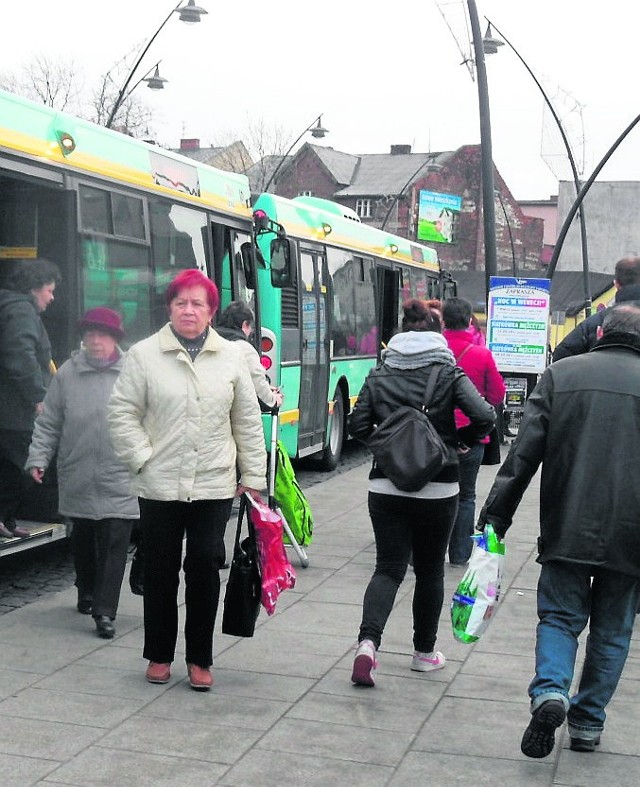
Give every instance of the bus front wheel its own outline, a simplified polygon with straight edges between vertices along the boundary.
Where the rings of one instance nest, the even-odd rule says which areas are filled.
[[[335,392],[332,418],[328,442],[323,452],[320,466],[323,471],[332,471],[337,467],[340,457],[344,438],[345,420],[345,409],[344,398],[341,390],[339,387]]]

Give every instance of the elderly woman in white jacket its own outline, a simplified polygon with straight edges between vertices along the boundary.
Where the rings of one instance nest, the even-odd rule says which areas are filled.
[[[219,569],[224,561],[224,534],[234,496],[248,490],[255,495],[266,486],[266,455],[260,412],[251,378],[237,346],[221,338],[209,325],[220,301],[215,284],[199,271],[191,268],[176,275],[165,294],[170,320],[159,332],[131,347],[107,409],[115,453],[128,465],[139,500],[143,542],[145,546],[144,611],[145,634],[144,655],[149,661],[145,679],[153,683],[169,682],[178,629],[177,595],[184,537],[186,532],[186,555],[183,563],[186,589],[186,659],[190,685],[197,690],[208,690],[214,681],[211,675],[213,632],[220,591]]]

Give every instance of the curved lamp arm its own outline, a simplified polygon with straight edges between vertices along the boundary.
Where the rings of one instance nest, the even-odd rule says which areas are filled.
[[[637,115],[635,119],[631,122],[609,149],[600,161],[587,181],[583,185],[565,219],[557,239],[549,266],[548,273],[548,278],[552,278],[556,267],[563,244],[571,224],[587,193],[600,172],[617,148],[630,132],[640,121],[640,115]]]
[[[381,231],[385,228],[388,221],[395,206],[400,198],[409,186],[415,179],[418,175],[427,165],[431,165],[435,169],[440,169],[442,165],[437,165],[433,158],[429,157],[415,170],[403,186],[401,190],[396,194],[389,207],[380,227]]]
[[[302,138],[306,133],[310,131],[316,124],[320,124],[321,122],[322,115],[317,116],[309,126],[305,128],[299,136],[295,139],[281,159],[264,187],[264,192],[267,193],[271,184],[275,181],[276,176],[282,167],[287,158],[295,146]]]
[[[559,116],[539,80],[515,47],[509,40],[486,16],[486,20],[516,55],[531,77],[540,91],[547,106],[553,117],[561,136],[571,168],[574,182],[576,197],[579,193],[581,188],[580,179],[572,149]],[[583,283],[586,317],[591,313],[591,291],[589,281],[589,268],[587,248],[586,222],[582,205],[580,202],[579,215],[581,235],[582,264],[583,272]]]
[[[132,91],[127,92],[128,87],[143,58],[158,35],[175,12],[180,8],[181,4],[177,4],[179,5],[173,8],[150,39],[135,62],[119,92],[105,125],[107,128],[111,128],[116,115],[125,99]]]

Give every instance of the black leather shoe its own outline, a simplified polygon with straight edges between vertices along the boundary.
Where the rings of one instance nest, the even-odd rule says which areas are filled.
[[[87,595],[82,595],[78,594],[77,611],[81,614],[87,615],[91,614],[92,610],[92,597]]]
[[[105,639],[112,639],[115,634],[115,628],[112,619],[104,614],[100,616],[94,616],[94,618],[97,630],[98,636]]]

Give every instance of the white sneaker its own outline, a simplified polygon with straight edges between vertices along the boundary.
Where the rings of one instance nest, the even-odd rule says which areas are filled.
[[[430,653],[415,651],[412,659],[411,670],[422,672],[427,672],[443,668],[446,664],[446,660],[442,653],[438,651],[434,651]]]
[[[377,668],[376,653],[375,646],[371,640],[366,639],[359,642],[354,661],[351,681],[357,685],[368,686],[373,687],[375,683],[372,673]]]

